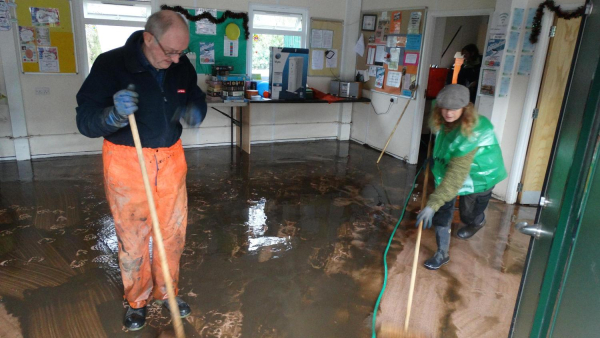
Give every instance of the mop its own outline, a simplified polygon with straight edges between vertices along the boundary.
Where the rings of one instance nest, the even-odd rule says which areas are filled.
[[[142,174],[146,194],[148,201],[153,227],[153,239],[158,250],[163,276],[166,286],[170,311],[175,332],[177,338],[184,338],[185,336],[182,322],[179,311],[179,307],[175,298],[175,293],[167,261],[161,232],[160,230],[158,218],[144,159],[141,142],[134,114],[130,114],[128,118]],[[135,89],[134,85],[130,84],[127,89],[134,91]]]

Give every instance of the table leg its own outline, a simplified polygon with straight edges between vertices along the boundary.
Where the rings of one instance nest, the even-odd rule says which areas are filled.
[[[251,153],[251,144],[250,146],[251,136],[250,130],[251,124],[251,109],[252,105],[250,103],[245,107],[241,108],[242,112],[240,115],[241,131],[241,135],[242,140],[241,145],[242,150],[249,154]]]
[[[230,124],[231,132],[231,147],[234,147],[234,138],[233,131],[234,121],[233,123],[234,115],[234,107],[230,107],[230,120],[231,126]]]

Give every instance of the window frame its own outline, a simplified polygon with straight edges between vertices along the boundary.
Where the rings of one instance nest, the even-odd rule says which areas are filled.
[[[142,29],[143,31],[147,18],[142,21],[129,20],[125,18],[113,19],[86,18],[86,5],[89,3],[97,3],[128,6],[139,6],[148,7],[150,11],[150,15],[155,12],[155,1],[141,1],[131,0],[127,1],[119,0],[111,0],[107,1],[103,0],[78,0],[79,14],[78,26],[80,27],[79,31],[81,32],[79,35],[80,55],[79,60],[82,67],[80,69],[85,79],[89,73],[91,66],[88,61],[88,55],[86,31],[86,25],[120,26],[135,27]]]
[[[284,35],[291,36],[299,36],[301,39],[301,48],[307,48],[308,44],[309,18],[309,9],[301,7],[282,6],[280,5],[275,6],[271,5],[253,4],[249,4],[249,20],[250,40],[247,49],[247,72],[251,75],[253,70],[252,66],[253,46],[252,41],[254,34]],[[302,31],[296,31],[276,29],[253,29],[254,14],[257,13],[290,14],[298,14],[302,15]],[[261,81],[269,81],[268,76]]]

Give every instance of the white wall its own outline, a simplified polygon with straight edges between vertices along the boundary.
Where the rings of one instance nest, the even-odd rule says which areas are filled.
[[[74,154],[84,152],[100,152],[102,139],[89,139],[78,133],[75,120],[76,94],[84,80],[83,75],[43,75],[21,74],[20,78],[28,133],[32,157],[55,156]],[[343,121],[349,126],[349,110],[345,119],[341,104],[325,104],[311,105],[309,110],[305,105],[261,105],[259,109],[253,109],[252,141],[274,141],[319,138],[337,138]],[[185,146],[198,146],[224,144],[230,142],[230,121],[217,112],[211,110],[200,129],[185,129],[182,138]],[[259,3],[309,8],[309,16],[339,20],[346,20],[346,0],[311,1],[307,0],[289,0],[275,1],[264,0]],[[248,12],[249,1],[217,0],[200,1],[179,0],[155,1],[154,6],[161,4],[224,9]],[[6,136],[10,136],[10,121],[5,121],[6,110],[0,101],[0,157],[14,156],[14,146]],[[330,78],[326,77],[309,77],[308,84],[326,92]],[[50,95],[35,95],[35,87],[50,87]],[[79,19],[78,6],[74,6],[75,24]],[[205,90],[204,76],[199,76],[199,85]],[[77,49],[80,53],[85,47],[77,45]],[[84,32],[75,31],[76,35]],[[84,68],[80,63],[79,68]]]
[[[8,106],[8,102],[7,98],[3,98],[5,99],[0,99],[0,159],[7,158],[11,158],[15,156],[14,149],[14,144],[11,138],[12,136],[12,130]],[[0,93],[6,96],[7,92],[5,83],[4,78],[4,74],[2,64],[2,60],[0,57]]]

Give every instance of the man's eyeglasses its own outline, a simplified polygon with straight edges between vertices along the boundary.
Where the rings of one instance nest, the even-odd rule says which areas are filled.
[[[164,48],[160,43],[158,39],[154,36],[155,40],[157,43],[159,47],[167,57],[174,57],[176,56],[181,57],[190,52],[189,48],[179,52],[167,52]]]

